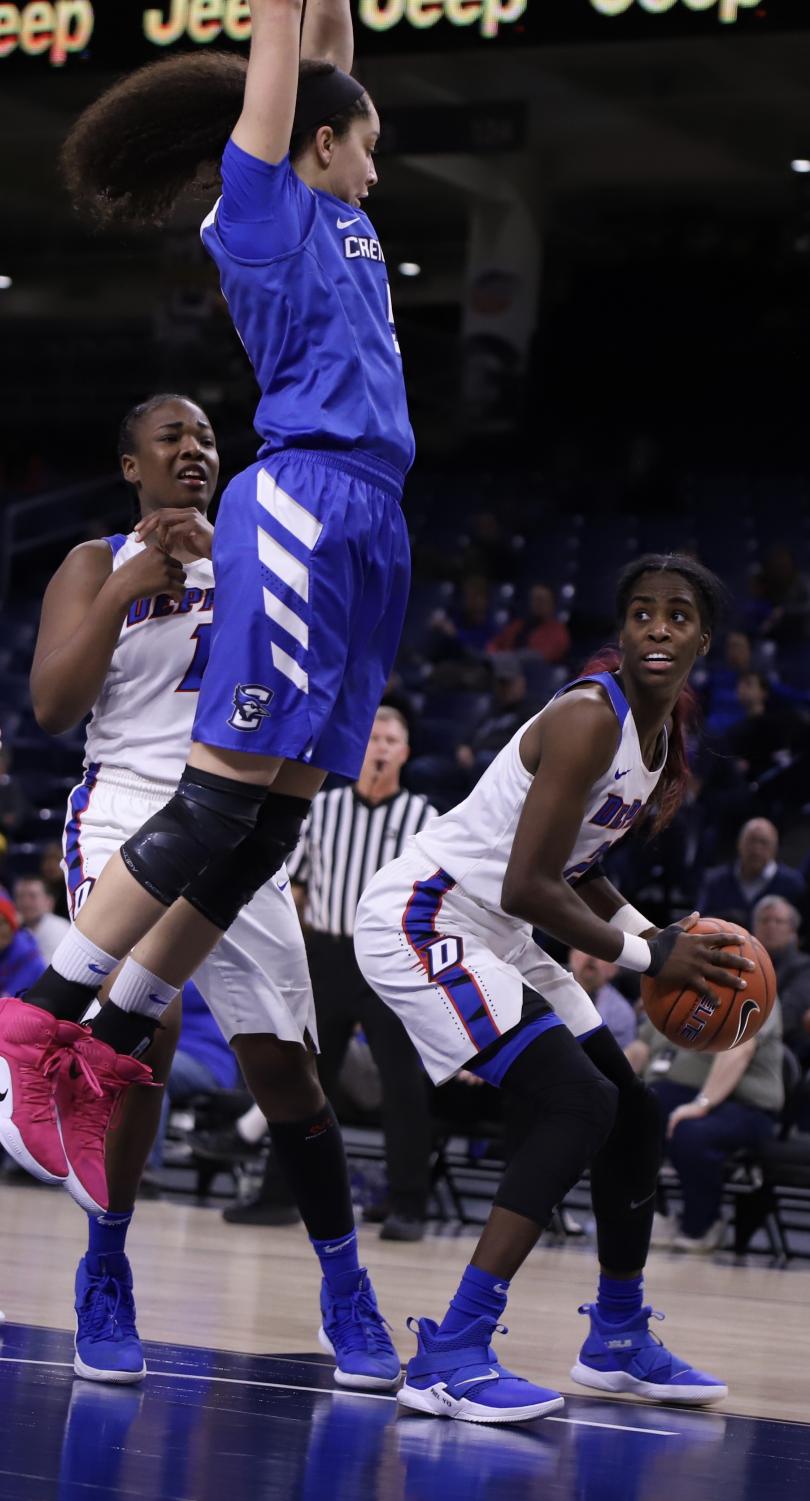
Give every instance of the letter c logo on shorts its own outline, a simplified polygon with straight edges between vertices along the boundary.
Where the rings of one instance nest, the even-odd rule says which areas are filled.
[[[257,730],[263,718],[269,715],[269,705],[275,691],[261,684],[249,684],[247,685],[236,685],[233,698],[233,712],[227,723],[232,727],[243,732],[251,732]]]

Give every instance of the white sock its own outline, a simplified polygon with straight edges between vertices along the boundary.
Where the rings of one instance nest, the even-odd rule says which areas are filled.
[[[256,1145],[267,1132],[267,1121],[258,1105],[255,1105],[236,1121],[236,1131],[246,1142]]]
[[[178,987],[162,980],[129,956],[125,961],[110,990],[110,1000],[122,1010],[136,1013],[160,1020],[166,1008],[177,993]]]
[[[119,960],[101,949],[73,925],[70,930],[59,943],[51,959],[51,966],[62,978],[95,989],[99,988],[104,980],[116,967]]]

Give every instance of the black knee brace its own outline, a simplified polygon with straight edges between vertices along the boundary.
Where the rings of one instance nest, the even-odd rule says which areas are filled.
[[[617,1274],[635,1272],[644,1266],[648,1251],[654,1213],[658,1173],[662,1156],[660,1110],[656,1097],[634,1072],[612,1034],[604,1026],[581,1046],[591,1060],[618,1087],[618,1106],[614,1125],[605,1143],[594,1157],[591,1167],[591,1186],[600,1264]]]
[[[210,862],[240,844],[255,826],[268,789],[186,767],[173,798],[121,846],[121,855],[128,870],[150,894],[169,907]]]
[[[191,882],[183,893],[185,900],[222,931],[227,931],[240,911],[275,873],[296,847],[303,822],[311,806],[309,800],[271,792],[267,796],[252,831],[235,850],[214,861]]]
[[[558,1027],[539,1036],[513,1063],[503,1078],[504,1093],[516,1097],[522,1123],[522,1140],[515,1146],[494,1203],[535,1222],[541,1229],[549,1222],[553,1211],[577,1181],[610,1132],[616,1112],[616,1088],[591,1064],[566,1027]]]

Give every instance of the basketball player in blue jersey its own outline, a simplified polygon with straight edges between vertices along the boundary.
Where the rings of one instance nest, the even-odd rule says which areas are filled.
[[[79,545],[60,567],[46,591],[32,677],[33,701],[40,724],[58,734],[92,712],[86,733],[85,774],[69,797],[64,846],[70,913],[75,918],[109,860],[150,813],[162,807],[186,759],[211,628],[215,580],[210,560],[213,530],[205,515],[216,486],[219,464],[213,431],[202,409],[184,396],[158,394],[134,408],[121,423],[118,456],[137,497],[137,524],[130,533]],[[240,914],[194,977],[267,1117],[281,1164],[286,1163],[287,1120],[311,1116],[326,1104],[311,1063],[316,1034],[314,1002],[300,923],[284,866]],[[107,1170],[71,1129],[81,1117],[69,1114],[63,1128],[68,1190],[89,1215],[89,1245],[76,1277],[76,1373],[88,1379],[118,1383],[141,1380],[146,1369],[135,1322],[131,1269],[124,1250],[138,1184],[157,1131],[161,1092],[138,1088],[127,1094],[120,1117],[107,1139]],[[290,1184],[316,1246],[341,1244],[353,1231],[349,1177],[343,1155],[315,1138]],[[350,1345],[328,1321],[324,1335],[338,1355],[337,1383],[375,1387],[398,1381],[399,1362],[373,1319],[354,1323]],[[165,1083],[180,1030],[180,998],[168,1007],[147,1055],[154,1080]],[[92,1024],[76,1044],[85,1065],[103,1079],[108,1063],[149,1074],[137,1060],[123,1059],[92,1037]],[[149,545],[140,535],[150,517],[158,524]],[[103,1214],[97,1199],[109,1185],[109,1204]]]
[[[414,452],[384,257],[363,205],[377,178],[373,157],[380,124],[372,100],[350,75],[353,41],[349,0],[310,0],[301,36],[302,0],[251,0],[253,31],[249,63],[229,54],[180,55],[121,80],[80,118],[66,146],[65,172],[74,197],[120,223],[158,221],[205,166],[221,156],[222,195],[203,227],[203,239],[219,267],[225,298],[259,382],[260,459],[228,485],[221,503],[213,559],[217,582],[209,661],[200,690],[191,754],[175,794],[110,859],[45,974],[22,1003],[8,999],[0,1009],[0,1058],[11,1082],[0,1135],[19,1162],[57,1177],[66,1175],[55,1103],[42,1094],[51,1059],[77,1045],[70,1030],[105,976],[124,959],[94,1033],[118,1055],[134,1055],[153,1033],[168,999],[184,983],[295,846],[312,798],[329,770],[354,780],[398,643],[409,583],[409,550],[400,492]],[[347,1335],[360,1315],[374,1340],[385,1337],[350,1234],[330,1255]],[[343,1160],[333,1114],[321,1106],[288,1121],[287,1174],[298,1173],[315,1137]],[[106,1111],[96,1102],[91,1123],[80,1071],[59,1069],[73,1084],[60,1093],[59,1120],[76,1111],[101,1154]],[[324,1317],[331,1322],[335,1295],[325,1288]],[[140,536],[148,538],[160,523],[148,517]]]
[[[600,1391],[627,1391],[655,1399],[699,1404],[726,1396],[726,1386],[668,1352],[649,1330],[650,1308],[643,1306],[642,1275],[649,1247],[659,1158],[659,1131],[654,1098],[637,1077],[581,986],[532,940],[533,927],[598,957],[659,976],[673,988],[746,983],[736,972],[753,966],[721,951],[728,938],[691,935],[677,924],[660,932],[625,901],[602,872],[601,859],[656,803],[655,829],[671,819],[682,796],[686,771],[686,682],[697,658],[707,653],[720,595],[717,579],[690,558],[649,556],[630,566],[619,581],[617,605],[621,651],[619,670],[587,672],[516,733],[462,804],[431,823],[369,884],[360,901],[355,929],[356,955],[366,979],[401,1018],[436,1084],[463,1067],[510,1092],[517,1114],[511,1156],[477,1249],[441,1324],[419,1319],[417,1356],[411,1360],[398,1401],[422,1412],[474,1422],[523,1422],[561,1406],[560,1394],[519,1379],[501,1367],[489,1343],[505,1309],[510,1283],[557,1206],[590,1162],[601,1274],[597,1302],[579,1310],[590,1315],[591,1330],[571,1375]]]

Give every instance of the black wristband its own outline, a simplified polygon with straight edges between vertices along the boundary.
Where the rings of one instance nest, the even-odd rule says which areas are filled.
[[[664,929],[655,937],[647,940],[651,954],[651,961],[647,971],[649,975],[654,977],[659,974],[670,956],[677,940],[683,934],[683,930],[678,924],[673,924]]]

